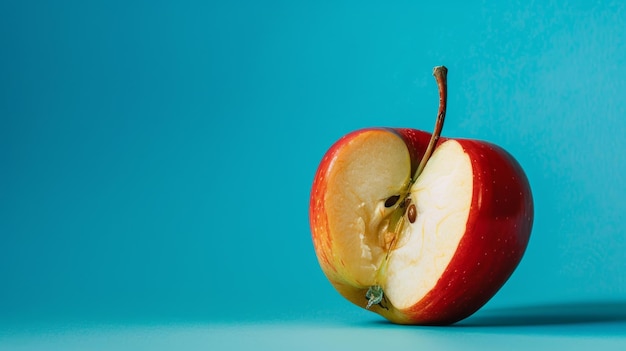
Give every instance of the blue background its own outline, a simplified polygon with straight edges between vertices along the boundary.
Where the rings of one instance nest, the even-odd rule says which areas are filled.
[[[194,1],[4,1],[0,3],[0,302],[0,343],[17,349],[49,345],[112,348],[173,345],[234,347],[325,346],[360,343],[361,347],[383,347],[390,344],[437,347],[474,346],[487,342],[519,345],[624,346],[626,319],[626,215],[626,162],[626,6],[621,2],[442,2],[421,3],[250,1],[212,2]],[[484,139],[500,145],[513,154],[526,170],[534,193],[536,213],[531,243],[517,272],[483,310],[458,327],[408,329],[379,322],[379,317],[353,307],[336,293],[318,268],[308,228],[308,196],[317,164],[330,145],[347,132],[370,125],[432,129],[438,100],[431,67],[442,64],[449,68],[449,104],[444,136]]]

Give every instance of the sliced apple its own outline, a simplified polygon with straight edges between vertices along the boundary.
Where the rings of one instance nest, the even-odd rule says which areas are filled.
[[[323,157],[314,179],[310,202],[310,218],[313,241],[320,266],[333,286],[351,302],[380,314],[395,323],[412,324],[450,324],[467,317],[487,302],[507,280],[521,260],[529,239],[533,218],[533,202],[529,183],[521,167],[509,153],[493,144],[477,140],[439,138],[445,114],[446,68],[441,66],[434,69],[440,92],[440,106],[434,134],[408,129],[373,128],[355,131],[338,140]]]

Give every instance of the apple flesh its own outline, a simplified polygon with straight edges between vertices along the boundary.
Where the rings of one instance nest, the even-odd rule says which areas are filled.
[[[529,183],[520,165],[502,148],[486,142],[464,139],[439,139],[431,156],[419,176],[413,179],[432,137],[430,133],[412,129],[369,128],[352,132],[335,143],[324,156],[315,175],[310,201],[310,222],[315,250],[322,270],[339,293],[355,304],[378,313],[393,322],[402,324],[442,325],[456,322],[469,316],[486,303],[508,279],[520,261],[528,243],[533,219],[533,203]]]

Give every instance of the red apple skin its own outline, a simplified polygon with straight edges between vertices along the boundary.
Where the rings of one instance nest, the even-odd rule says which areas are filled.
[[[533,203],[531,189],[526,176],[518,162],[505,150],[488,142],[465,139],[456,139],[470,158],[474,177],[471,206],[465,232],[449,264],[433,289],[414,305],[402,311],[389,304],[373,306],[369,308],[395,323],[427,325],[448,325],[467,318],[490,300],[508,279],[518,265],[527,247],[533,222]],[[310,221],[314,245],[320,265],[330,282],[345,298],[365,309],[367,302],[365,295],[368,287],[356,286],[342,276],[342,259],[334,256],[324,207],[327,176],[336,156],[349,141],[360,134],[377,130],[395,133],[403,138],[411,156],[413,173],[419,163],[431,137],[430,133],[412,129],[396,129],[370,128],[356,131],[344,136],[329,149],[319,165],[313,184],[310,202]],[[441,138],[437,144],[445,142],[447,138]]]

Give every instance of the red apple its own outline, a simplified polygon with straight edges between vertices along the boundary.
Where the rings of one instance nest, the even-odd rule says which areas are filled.
[[[440,93],[440,107],[434,134],[412,129],[372,128],[355,131],[343,137],[332,146],[323,158],[315,176],[310,201],[310,222],[315,250],[323,272],[340,294],[355,304],[380,314],[394,323],[407,324],[442,325],[454,323],[469,316],[480,308],[499,290],[520,262],[529,240],[533,219],[533,204],[530,186],[522,169],[512,156],[501,148],[487,142],[465,139],[439,138],[445,115],[447,88],[446,82],[447,68],[440,66],[434,70]]]

